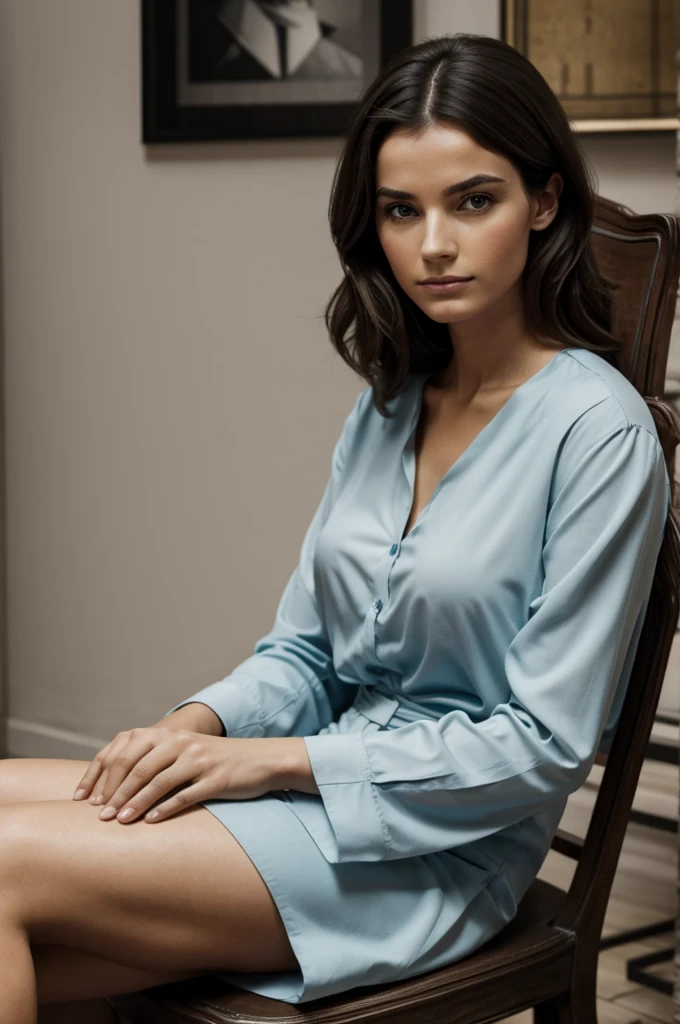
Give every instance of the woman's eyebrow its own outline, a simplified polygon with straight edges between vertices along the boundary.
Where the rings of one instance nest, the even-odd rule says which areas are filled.
[[[465,180],[449,186],[442,191],[442,196],[447,197],[451,195],[482,184],[498,182],[504,183],[506,180],[499,177],[486,174],[479,174]],[[381,187],[377,189],[376,198],[383,196],[396,199],[416,199],[415,194],[405,191],[398,190],[385,187]]]

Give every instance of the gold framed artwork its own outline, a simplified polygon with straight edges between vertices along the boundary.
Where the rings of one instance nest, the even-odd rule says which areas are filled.
[[[677,40],[680,27],[677,0],[571,0],[560,5],[551,0],[501,0],[501,37],[528,58],[544,76],[559,99],[574,129],[581,132],[676,130],[680,128],[677,105]]]

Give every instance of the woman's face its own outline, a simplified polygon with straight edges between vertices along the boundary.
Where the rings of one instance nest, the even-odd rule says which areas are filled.
[[[520,175],[506,158],[481,147],[466,133],[455,127],[436,125],[415,137],[398,128],[383,143],[377,156],[375,221],[378,237],[396,279],[403,290],[433,321],[450,324],[477,316],[505,297],[520,303],[522,273],[526,263],[530,230],[546,229],[555,216],[563,179],[554,173],[542,197],[530,201],[523,190]],[[429,277],[450,275],[473,279],[453,293],[431,293],[419,283]],[[474,181],[482,174],[498,180]]]

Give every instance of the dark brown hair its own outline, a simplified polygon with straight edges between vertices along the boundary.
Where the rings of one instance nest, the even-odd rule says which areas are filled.
[[[527,324],[533,334],[594,350],[618,369],[621,342],[611,334],[612,286],[599,272],[589,244],[596,179],[552,89],[531,62],[507,43],[488,36],[460,33],[427,40],[402,50],[384,67],[357,104],[334,176],[329,209],[331,234],[345,275],[328,302],[323,316],[333,345],[345,361],[373,387],[375,406],[384,417],[390,415],[384,404],[402,390],[409,373],[432,372],[450,363],[453,351],[447,324],[433,321],[410,298],[396,281],[378,238],[374,223],[377,155],[382,143],[395,128],[418,133],[433,125],[450,125],[466,131],[480,146],[503,155],[516,167],[528,196],[541,194],[554,171],[561,174],[564,184],[555,218],[547,230],[530,232],[527,260],[522,280]]]

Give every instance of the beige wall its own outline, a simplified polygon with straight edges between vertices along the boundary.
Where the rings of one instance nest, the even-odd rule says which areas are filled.
[[[297,558],[300,542],[325,483],[332,446],[354,397],[363,386],[332,352],[320,317],[323,305],[340,278],[339,266],[328,233],[326,209],[339,139],[196,145],[145,151],[140,142],[138,0],[0,0],[0,135],[7,453],[9,754],[89,757],[120,729],[148,724],[183,697],[227,674],[270,626],[279,596]],[[603,193],[640,211],[674,208],[674,136],[588,138]],[[419,3],[416,12],[416,38],[463,29],[497,34],[496,1]]]

